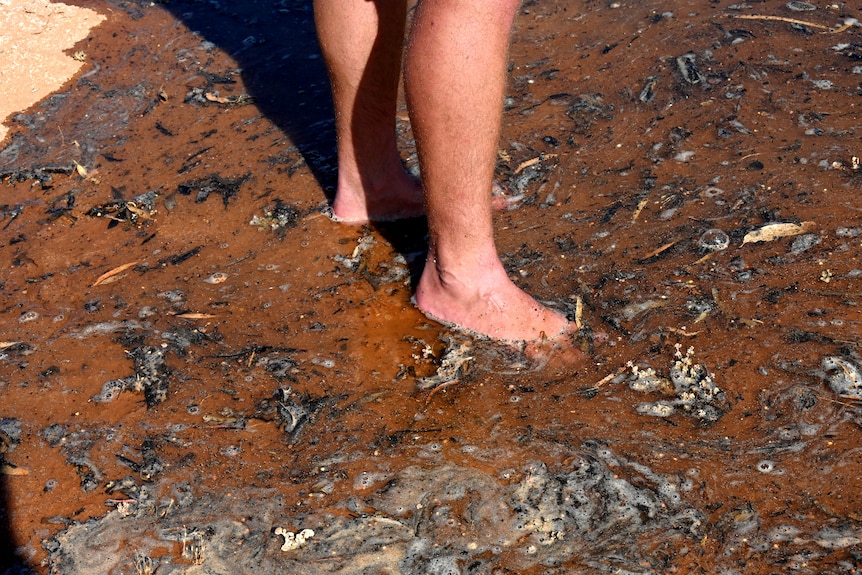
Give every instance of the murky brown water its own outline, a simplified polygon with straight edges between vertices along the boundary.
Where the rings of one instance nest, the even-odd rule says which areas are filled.
[[[331,109],[308,2],[253,2],[109,2],[102,7],[108,19],[83,46],[90,66],[63,91],[22,115],[0,157],[3,277],[0,428],[6,444],[0,555],[12,573],[272,573],[850,573],[862,562],[859,304],[862,293],[859,108],[862,98],[860,27],[821,33],[861,14],[849,3],[798,12],[782,2],[526,3],[518,21],[498,174],[523,200],[497,217],[498,246],[513,276],[530,292],[574,311],[579,298],[589,325],[611,338],[578,373],[529,367],[515,354],[444,332],[410,306],[410,282],[421,262],[424,231],[416,222],[386,227],[341,227],[319,215],[334,181]],[[282,551],[282,530],[315,534],[297,548]],[[405,111],[399,128],[408,165],[413,153]]]

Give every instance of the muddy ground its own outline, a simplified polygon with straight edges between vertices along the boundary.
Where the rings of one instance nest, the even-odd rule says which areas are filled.
[[[577,371],[532,364],[511,350],[467,339],[425,319],[409,302],[425,248],[423,224],[341,227],[322,215],[335,180],[332,110],[308,1],[158,2],[110,0],[98,8],[108,18],[79,45],[88,65],[58,93],[17,116],[0,152],[2,289],[0,372],[0,556],[5,573],[746,573],[853,573],[862,563],[860,312],[862,223],[861,168],[862,45],[859,4],[785,2],[527,2],[518,18],[497,174],[518,200],[495,218],[499,250],[517,284],[611,336]],[[416,165],[406,110],[397,123],[407,167]]]

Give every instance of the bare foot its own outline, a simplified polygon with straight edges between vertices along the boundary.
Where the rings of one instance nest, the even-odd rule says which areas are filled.
[[[361,181],[355,184],[347,181],[347,178],[340,178],[336,195],[332,205],[333,219],[340,222],[351,223],[363,223],[371,221],[391,221],[422,216],[425,210],[421,185],[399,166],[393,178],[382,178],[383,185],[379,186]]]
[[[493,263],[483,270],[460,275],[446,272],[430,257],[415,293],[415,301],[418,308],[432,319],[459,329],[499,341],[511,343],[538,343],[555,341],[571,329],[578,330],[565,317],[540,304],[510,281],[499,261]]]
[[[595,352],[596,345],[607,341],[607,335],[603,333],[593,333],[589,327],[577,326],[573,321],[567,329],[557,337],[538,341],[526,342],[523,348],[524,355],[533,362],[535,370],[549,368],[561,370],[581,369]]]

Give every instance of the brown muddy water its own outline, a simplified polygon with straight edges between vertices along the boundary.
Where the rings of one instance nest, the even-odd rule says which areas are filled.
[[[497,176],[518,200],[495,217],[499,250],[517,284],[611,336],[578,371],[531,365],[516,353],[445,331],[410,306],[411,284],[422,264],[423,225],[340,227],[321,215],[335,177],[332,110],[308,1],[111,2],[95,5],[108,19],[80,45],[88,65],[62,90],[18,117],[0,155],[3,265],[0,399],[0,556],[5,573],[638,573],[854,573],[862,562],[860,307],[862,299],[862,143],[862,47],[859,4],[789,2],[527,2],[517,21]],[[406,110],[397,122],[406,164],[416,165]]]

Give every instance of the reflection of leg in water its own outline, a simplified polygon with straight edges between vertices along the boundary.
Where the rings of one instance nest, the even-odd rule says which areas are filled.
[[[417,8],[405,59],[405,88],[419,156],[430,235],[428,258],[416,292],[416,303],[428,316],[500,340],[540,340],[557,336],[569,327],[564,317],[544,307],[512,283],[498,257],[493,236],[490,194],[500,130],[510,30],[519,4],[518,0],[421,0]],[[351,220],[407,214],[418,209],[406,199],[403,169],[395,170],[389,158],[397,158],[392,127],[402,29],[403,1],[389,2],[317,0],[316,12],[321,42],[331,72],[339,135],[339,187],[333,209],[337,216]],[[397,199],[373,196],[383,190]],[[389,177],[389,187],[382,184]]]
[[[336,195],[333,204],[333,213],[338,219],[349,222],[387,220],[420,215],[425,212],[419,184],[405,172],[396,146],[395,117],[399,75],[406,15],[406,2],[402,0],[316,0],[314,6],[320,44],[330,72],[335,107],[339,165]]]

